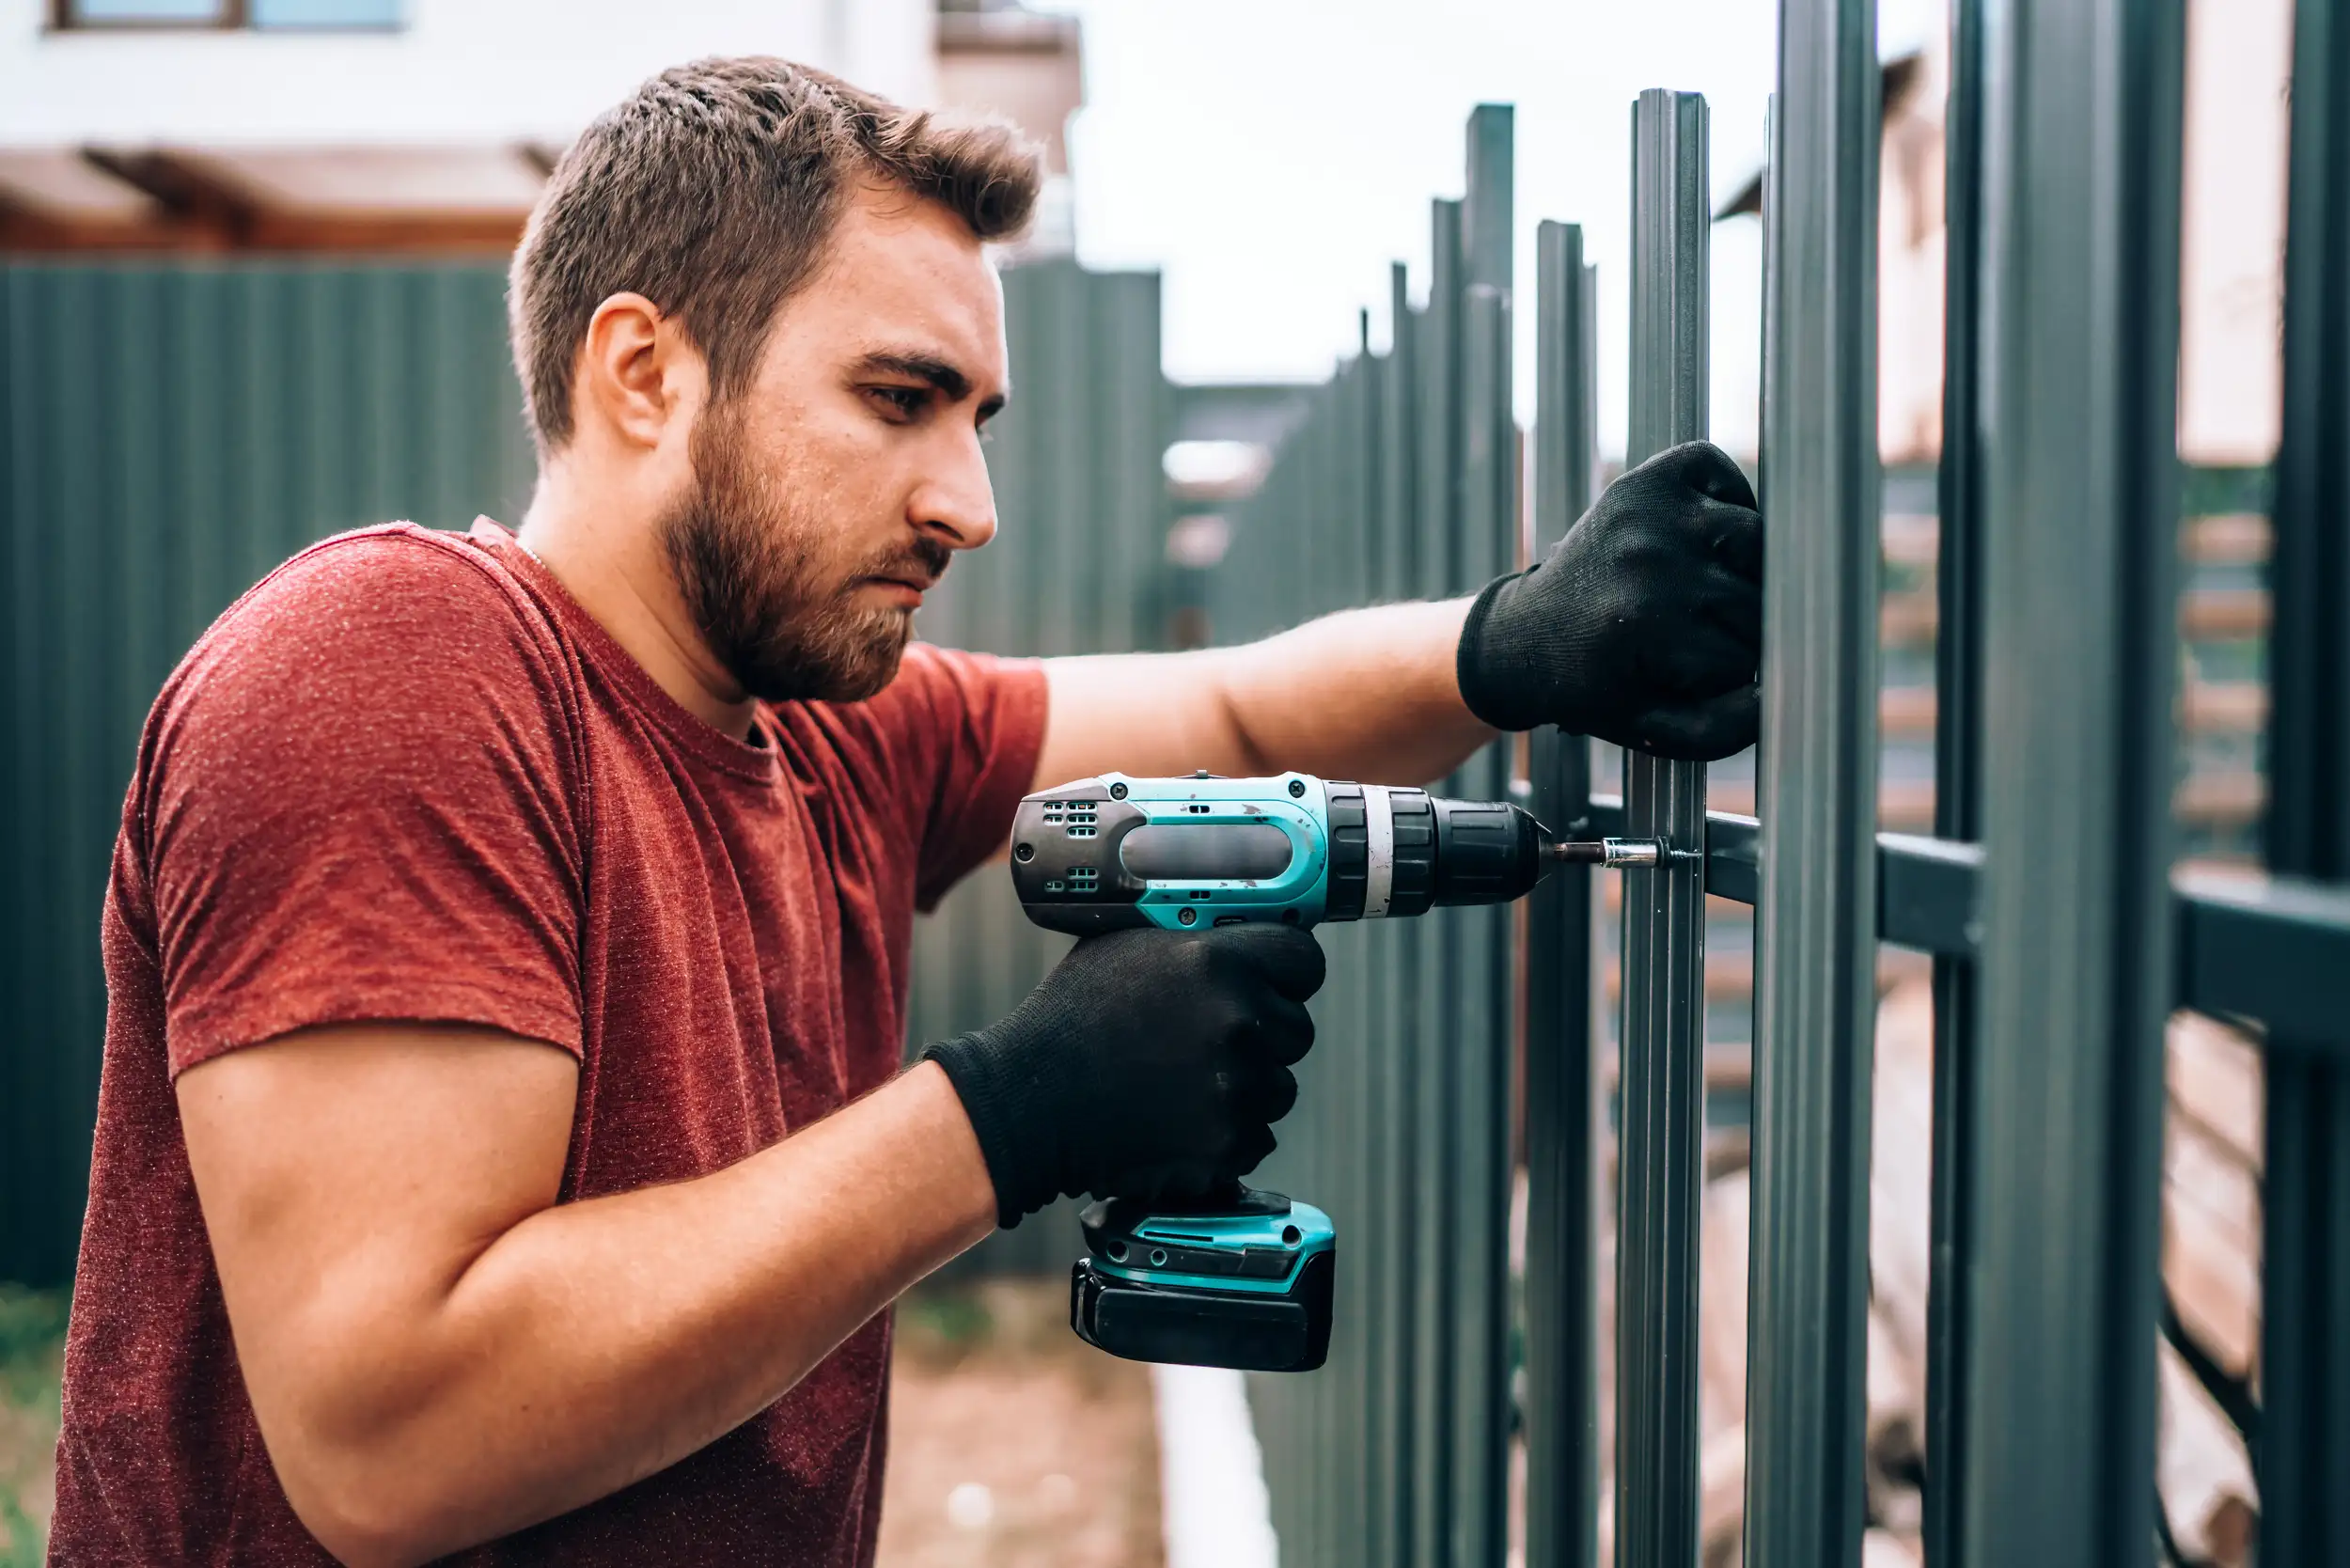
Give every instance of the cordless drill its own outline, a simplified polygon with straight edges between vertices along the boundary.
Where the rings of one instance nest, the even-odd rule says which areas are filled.
[[[1039,926],[1080,936],[1143,925],[1176,931],[1253,920],[1296,924],[1416,916],[1434,907],[1503,903],[1521,897],[1559,863],[1655,867],[1668,852],[1653,839],[1555,843],[1538,822],[1512,803],[1444,799],[1421,790],[1327,780],[1297,773],[1231,779],[1200,772],[1185,778],[1136,778],[1111,772],[1026,797],[1015,815],[1010,870],[1027,917]],[[1088,1251],[1072,1271],[1072,1325],[1086,1341],[1130,1359],[1280,1371],[1312,1371],[1325,1361],[1332,1320],[1335,1230],[1327,1214],[1306,1202],[1237,1185],[1179,1209],[1111,1199],[1089,1204],[1080,1216]]]

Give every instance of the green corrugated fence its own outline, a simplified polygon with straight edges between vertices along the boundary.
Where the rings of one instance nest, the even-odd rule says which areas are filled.
[[[4,714],[11,749],[0,801],[0,852],[9,925],[0,953],[8,1029],[0,1053],[0,1278],[55,1284],[70,1277],[82,1212],[102,1034],[98,915],[139,726],[163,679],[211,619],[275,563],[318,537],[392,517],[462,528],[478,512],[518,522],[534,471],[506,345],[502,270],[480,265],[173,262],[0,265],[0,596],[12,635]],[[1166,392],[1158,368],[1158,287],[1154,274],[1090,274],[1068,263],[1041,263],[1006,274],[1015,399],[989,452],[1004,525],[997,544],[958,563],[922,628],[932,639],[1021,654],[1123,650],[1151,642],[1163,528]],[[1049,946],[1009,908],[1005,878],[981,874],[920,928],[912,1033],[923,1040],[998,1017],[1043,971]],[[1073,1246],[1073,1227],[1045,1221],[1016,1233],[1043,1264],[1046,1243]]]
[[[0,1076],[0,1278],[57,1284],[71,1275],[84,1201],[105,1006],[99,953],[99,912],[139,728],[163,680],[208,621],[275,563],[317,537],[390,517],[462,528],[478,511],[517,517],[533,472],[504,340],[503,274],[481,266],[59,264],[0,267],[0,510],[7,540],[0,587],[12,638],[4,702],[10,754],[0,814],[8,936],[0,946],[8,1028]]]

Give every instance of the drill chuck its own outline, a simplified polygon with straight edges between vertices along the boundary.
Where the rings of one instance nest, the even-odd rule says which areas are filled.
[[[1511,803],[1462,801],[1437,797],[1418,789],[1335,782],[1328,784],[1330,834],[1330,896],[1324,918],[1335,920],[1413,917],[1434,907],[1510,902],[1531,888],[1543,872],[1543,832],[1534,819]]]

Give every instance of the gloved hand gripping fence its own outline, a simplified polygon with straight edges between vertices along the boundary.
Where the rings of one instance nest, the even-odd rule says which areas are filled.
[[[1500,729],[1520,731],[1546,724],[1681,760],[1715,760],[1753,745],[1758,729],[1762,534],[1755,495],[1733,462],[1708,442],[1671,447],[1617,479],[1541,563],[1492,582],[1473,604],[1458,646],[1455,673],[1471,713]]]

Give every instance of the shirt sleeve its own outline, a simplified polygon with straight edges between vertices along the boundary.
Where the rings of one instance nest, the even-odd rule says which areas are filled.
[[[909,810],[908,829],[920,846],[916,864],[916,905],[929,912],[955,883],[1005,845],[1018,802],[1029,791],[1045,730],[1047,684],[1042,663],[952,651],[918,643],[910,645],[896,679],[867,705],[872,726],[886,739],[882,751],[896,760],[899,797]]]
[[[473,1024],[581,1050],[579,946],[584,874],[576,782],[584,774],[561,649],[509,580],[463,542],[411,529],[349,536],[295,558],[224,616],[164,690],[142,744],[139,802],[173,1074],[226,1051],[316,1025],[396,1020]]]

